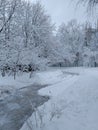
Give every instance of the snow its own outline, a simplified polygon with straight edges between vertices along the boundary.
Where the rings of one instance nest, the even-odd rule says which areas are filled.
[[[39,94],[44,95],[46,95],[54,97],[59,96],[60,92],[61,93],[72,84],[76,81],[78,77],[77,76],[73,76],[75,77],[68,75],[70,76],[68,76],[64,78],[60,81],[58,81],[55,85],[54,83],[51,87],[50,85],[48,89],[46,88],[40,90],[39,93]],[[66,87],[65,85],[66,82]]]
[[[13,76],[6,76],[4,77],[0,76],[0,99],[2,99],[7,96],[10,95],[8,94],[16,90],[17,89],[19,89],[23,87],[32,85],[33,84],[42,84],[40,85],[48,84],[52,84],[58,82],[62,80],[63,73],[62,71],[57,69],[58,70],[50,70],[46,72],[44,71],[33,73],[32,77],[30,79],[29,76],[30,78],[30,73],[25,73],[17,75],[15,81]],[[66,74],[63,76],[66,77]],[[8,93],[6,92],[9,91]],[[55,76],[52,76],[53,75]]]
[[[62,71],[58,69],[56,70],[50,70],[39,73],[36,74],[37,78],[39,77],[38,81],[36,81],[40,84],[54,84],[61,81],[63,78],[66,78],[67,74],[64,75]]]
[[[0,76],[0,86],[11,86],[15,88],[19,88],[27,85],[31,83],[32,83],[32,79],[29,78],[29,74],[25,74],[17,76],[16,77],[15,81],[13,76],[6,76],[4,77]]]
[[[64,69],[59,69],[56,71],[48,72],[44,72],[44,77],[42,74],[42,79],[44,79],[44,83],[46,84],[46,83],[50,84],[47,88],[41,89],[38,94],[44,95],[48,95],[51,97],[49,101],[37,109],[23,126],[20,130],[31,130],[29,129],[30,125],[34,130],[98,130],[98,82],[98,68],[66,68]],[[70,74],[65,74],[65,72],[70,72]],[[55,82],[52,81],[53,77],[55,79]],[[39,79],[41,79],[41,75],[40,73]],[[51,81],[50,78],[49,78],[51,75]]]
[[[17,89],[34,84],[48,85],[47,86],[47,87],[40,90],[39,89],[39,94],[47,96],[46,95],[50,96],[50,100],[43,105],[36,109],[35,107],[36,112],[32,114],[32,115],[28,120],[23,126],[20,130],[30,130],[28,127],[28,123],[35,130],[66,130],[64,129],[71,130],[98,130],[98,101],[98,68],[85,68],[81,67],[75,68],[77,67],[73,68],[61,68],[51,69],[47,71],[38,72],[33,75],[31,79],[29,77],[29,73],[27,74],[25,73],[22,75],[17,76],[15,81],[12,76],[0,77],[0,99],[2,99],[9,95],[8,94],[7,90],[11,93]],[[13,108],[13,105],[10,109],[14,109],[19,107],[16,103]]]
[[[13,76],[6,76],[4,77],[0,76],[0,99],[2,99],[9,95],[9,94],[13,92],[17,89],[19,89],[23,87],[32,85],[34,83],[34,79],[33,76],[30,80],[29,75],[30,74],[23,73],[25,74],[21,75],[16,76],[16,77],[15,81]]]

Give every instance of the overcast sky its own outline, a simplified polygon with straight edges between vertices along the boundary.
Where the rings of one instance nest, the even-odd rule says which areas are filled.
[[[84,21],[89,21],[94,22],[96,18],[88,15],[86,11],[86,7],[80,6],[76,7],[76,3],[73,3],[76,1],[74,0],[74,2],[70,2],[73,0],[40,0],[42,4],[42,6],[43,4],[48,14],[51,15],[52,21],[58,26],[63,22],[67,23],[69,21],[72,19],[78,19],[76,20],[80,23],[84,23]],[[33,0],[31,1],[35,1],[37,0]]]

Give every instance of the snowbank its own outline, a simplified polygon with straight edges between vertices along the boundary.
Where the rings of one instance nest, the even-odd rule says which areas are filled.
[[[23,126],[21,130],[30,130],[30,127],[35,130],[98,130],[98,102],[98,72],[97,68],[95,69],[87,68],[89,69],[83,68],[78,68],[78,72],[80,73],[79,77],[78,74],[76,77],[76,75],[65,77],[60,81],[53,84],[48,87],[43,89],[38,92],[43,95],[47,95],[51,96],[51,99],[46,103],[42,106],[37,109]],[[75,69],[73,68],[69,69],[67,70],[71,72],[75,72]]]

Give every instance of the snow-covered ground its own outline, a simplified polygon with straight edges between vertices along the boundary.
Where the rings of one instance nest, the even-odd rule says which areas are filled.
[[[41,89],[38,94],[44,95],[48,95],[51,97],[49,101],[42,106],[36,109],[35,108],[36,112],[32,114],[32,115],[28,120],[23,126],[21,130],[53,130],[98,130],[98,68],[62,68],[64,69],[59,69],[36,74],[37,79],[36,82],[39,83],[45,84],[49,84],[47,88]]]
[[[98,130],[98,68],[85,68],[79,67],[81,68],[66,68],[58,69],[60,68],[52,69],[51,69],[47,71],[41,72],[34,74],[32,78],[30,80],[29,75],[30,74],[24,74],[17,77],[15,81],[13,77],[0,77],[0,99],[2,99],[7,96],[12,92],[23,87],[28,86],[34,84],[48,85],[48,87],[44,88],[39,91],[39,94],[44,95],[48,95],[50,96],[50,100],[42,106],[38,107],[40,108],[35,108],[36,112],[32,114],[32,115],[28,120],[23,126],[20,130],[32,130],[29,128],[31,128],[35,130]]]
[[[29,75],[30,74],[25,74],[17,76],[15,80],[14,81],[14,77],[12,76],[8,76],[2,77],[0,74],[0,99],[2,99],[9,95],[10,94],[17,89],[27,86],[28,86],[34,83],[34,80],[32,80],[33,78],[33,76],[30,80]]]
[[[58,69],[56,70],[52,69],[54,70],[50,70],[46,72],[45,71],[41,72],[34,73],[32,76],[32,78],[28,78],[30,77],[30,73],[26,73],[20,74],[17,76],[16,77],[15,81],[13,76],[8,76],[2,77],[0,74],[0,99],[2,99],[9,95],[11,93],[18,89],[29,86],[34,84],[38,84],[36,85],[40,84],[40,85],[56,83],[62,80],[63,80],[63,78],[67,76],[67,74],[62,75],[64,74],[63,73],[61,70]],[[65,76],[63,77],[61,76]]]

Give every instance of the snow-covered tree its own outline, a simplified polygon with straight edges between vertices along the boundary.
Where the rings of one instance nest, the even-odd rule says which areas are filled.
[[[71,21],[67,24],[68,25],[63,24],[60,26],[58,31],[57,36],[59,42],[61,46],[62,51],[61,52],[61,53],[65,59],[71,62],[72,64],[73,62],[73,65],[77,66],[81,64],[80,61],[81,59],[82,61],[81,56],[81,55],[83,47],[84,42],[84,38],[83,29],[82,31],[81,26],[78,25],[76,21],[77,20],[73,20]]]
[[[32,4],[32,3],[26,1],[16,0],[12,0],[9,2],[9,0],[2,0],[2,4],[3,3],[0,9],[2,10],[0,13],[0,25],[2,32],[1,30],[0,37],[0,42],[1,40],[3,44],[0,44],[2,50],[0,55],[2,58],[0,59],[1,61],[0,66],[4,66],[8,65],[10,69],[13,69],[13,67],[16,67],[20,65],[22,66],[27,65],[25,66],[30,66],[35,67],[31,69],[34,70],[36,70],[34,68],[39,69],[43,67],[44,68],[46,63],[48,62],[48,58],[50,54],[50,52],[52,48],[53,27],[53,26],[51,23],[51,21],[50,16],[47,15],[45,11],[43,6],[38,2]],[[7,4],[4,3],[8,2]],[[5,21],[2,20],[4,19]],[[0,4],[1,6],[1,2]],[[3,15],[4,13],[4,17]],[[6,45],[5,43],[6,41]]]
[[[88,5],[89,8],[90,6],[90,10],[93,6],[94,7],[98,5],[98,0],[78,0],[78,2],[80,2],[84,3]]]

